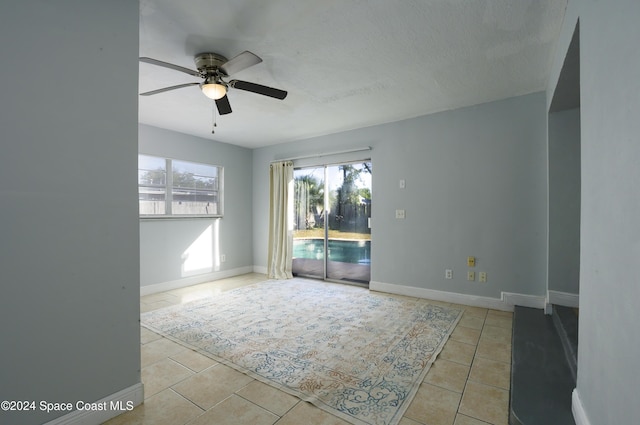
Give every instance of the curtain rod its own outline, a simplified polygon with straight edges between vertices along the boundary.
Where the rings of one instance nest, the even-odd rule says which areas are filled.
[[[281,159],[277,159],[270,162],[272,163],[284,161],[290,161],[302,159],[315,158],[333,155],[343,154],[355,152],[366,151],[373,149],[369,146],[365,147],[346,150],[324,153],[309,155],[300,156]]]

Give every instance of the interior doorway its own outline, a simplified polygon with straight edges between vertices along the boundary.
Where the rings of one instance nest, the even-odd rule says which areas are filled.
[[[569,307],[578,307],[580,286],[581,184],[581,108],[580,85],[580,35],[578,21],[576,25],[550,105],[548,117],[548,264],[547,288],[550,303],[563,305]]]

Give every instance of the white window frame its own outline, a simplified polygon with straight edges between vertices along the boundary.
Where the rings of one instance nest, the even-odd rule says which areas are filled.
[[[165,160],[165,166],[164,204],[165,210],[164,214],[143,214],[139,212],[140,219],[180,219],[203,218],[222,218],[224,214],[224,167],[217,165],[206,163],[165,157],[154,155],[140,153],[139,156],[145,156]],[[173,162],[175,161],[202,166],[217,168],[217,192],[217,213],[213,214],[179,214],[173,213],[173,193],[174,189],[173,182]],[[141,185],[138,181],[139,195]]]

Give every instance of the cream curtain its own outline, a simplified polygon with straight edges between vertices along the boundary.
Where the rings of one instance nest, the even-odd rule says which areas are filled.
[[[293,163],[288,161],[274,163],[270,164],[270,203],[269,226],[268,271],[268,277],[272,279],[291,279],[292,277],[293,229],[292,231],[293,205]]]

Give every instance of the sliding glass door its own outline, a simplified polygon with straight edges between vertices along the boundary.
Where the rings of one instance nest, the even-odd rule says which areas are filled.
[[[293,251],[293,266],[292,270],[294,275],[324,279],[325,275],[325,201],[324,197],[325,189],[325,167],[294,170],[294,215],[293,226],[294,230]]]
[[[327,183],[329,203],[329,213],[327,223],[327,244],[329,253],[326,263],[326,279],[341,280],[368,283],[370,279],[371,230],[370,226],[371,208],[371,163],[358,163],[333,166],[327,168],[329,178]]]
[[[371,162],[366,162],[355,163],[300,169],[294,171],[295,188],[294,203],[294,236],[293,271],[294,275],[333,280],[368,284],[370,279],[371,245]]]

